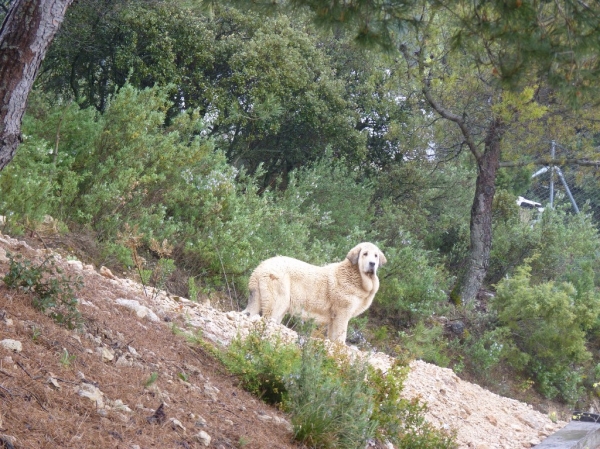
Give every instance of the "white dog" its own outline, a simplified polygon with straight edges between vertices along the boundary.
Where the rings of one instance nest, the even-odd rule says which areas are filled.
[[[387,261],[384,255],[373,243],[363,242],[351,249],[343,261],[321,267],[315,266],[293,258],[279,256],[263,261],[254,271],[249,280],[250,297],[248,305],[244,312],[250,316],[260,314],[280,324],[286,313],[314,319],[318,323],[327,325],[327,337],[333,341],[345,342],[348,323],[351,318],[357,316],[369,308],[379,287],[379,281],[376,270]]]

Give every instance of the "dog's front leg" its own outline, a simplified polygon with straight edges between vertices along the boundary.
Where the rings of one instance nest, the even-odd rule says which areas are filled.
[[[332,318],[328,326],[328,340],[335,341],[345,343],[347,335],[347,330],[348,324],[350,317],[345,315],[338,314]]]

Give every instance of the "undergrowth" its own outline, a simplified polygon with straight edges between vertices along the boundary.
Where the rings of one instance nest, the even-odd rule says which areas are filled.
[[[3,281],[8,288],[20,289],[31,294],[33,307],[42,312],[46,313],[58,324],[71,329],[78,327],[81,323],[81,315],[77,308],[78,301],[75,295],[76,291],[83,287],[83,281],[80,276],[74,277],[65,275],[61,269],[57,266],[53,257],[48,257],[38,265],[34,265],[31,261],[23,259],[21,255],[6,254],[10,263],[8,273],[4,276]]]
[[[268,403],[277,405],[290,414],[295,437],[299,441],[311,447],[328,449],[339,448],[363,448],[369,441],[376,440],[393,443],[396,447],[425,448],[455,448],[454,436],[431,426],[424,419],[425,405],[417,400],[408,400],[401,397],[402,387],[408,371],[406,367],[396,366],[384,373],[358,359],[352,360],[341,351],[328,352],[323,340],[300,337],[299,344],[283,342],[278,336],[267,337],[263,324],[258,324],[245,339],[237,337],[225,351],[217,354],[227,368],[239,378],[242,386]]]

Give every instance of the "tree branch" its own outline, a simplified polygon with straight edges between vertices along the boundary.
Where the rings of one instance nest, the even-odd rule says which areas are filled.
[[[584,159],[562,158],[558,158],[554,159],[550,158],[538,158],[533,160],[527,161],[512,161],[500,162],[500,167],[521,167],[533,164],[536,165],[571,165],[588,166],[593,167],[600,168],[600,160],[596,160],[596,161]]]
[[[449,111],[440,105],[432,96],[430,88],[431,74],[425,75],[424,70],[424,64],[422,59],[423,49],[418,52],[417,57],[422,86],[422,91],[428,103],[441,117],[457,124],[460,129],[466,144],[471,152],[478,161],[481,160],[482,154],[479,150],[462,116],[460,116]],[[404,45],[400,45],[400,50],[408,64],[410,60],[407,47]]]

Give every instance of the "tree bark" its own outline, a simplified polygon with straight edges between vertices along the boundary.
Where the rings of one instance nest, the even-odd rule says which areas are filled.
[[[21,124],[29,93],[33,85],[40,66],[72,0],[15,0],[11,5],[0,30],[0,172],[13,159],[21,139]]]
[[[451,112],[435,100],[430,89],[430,77],[423,75],[424,71],[421,61],[420,63],[423,86],[422,91],[429,105],[442,117],[457,124],[460,129],[466,144],[476,161],[478,171],[475,194],[471,210],[470,227],[470,246],[466,269],[451,294],[451,300],[458,303],[467,304],[475,299],[479,290],[483,284],[488,269],[492,242],[492,206],[495,193],[495,183],[497,171],[500,165],[501,141],[505,126],[498,117],[492,118],[487,131],[483,153],[478,147],[468,125],[463,116]]]
[[[474,300],[483,283],[489,267],[489,261],[492,242],[492,206],[495,193],[495,181],[500,158],[500,144],[504,128],[503,124],[498,118],[491,122],[486,135],[484,151],[477,160],[478,173],[475,194],[471,210],[470,229],[470,246],[466,270],[459,282],[458,293],[461,301],[464,305]]]

